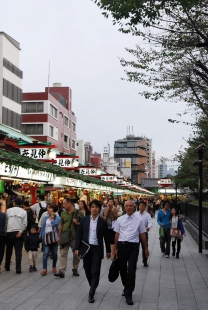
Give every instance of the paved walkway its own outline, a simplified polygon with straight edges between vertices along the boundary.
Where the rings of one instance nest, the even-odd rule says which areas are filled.
[[[155,222],[150,234],[150,238],[149,247],[151,254],[148,268],[144,268],[140,258],[138,264],[136,286],[133,294],[134,306],[127,306],[124,297],[120,297],[123,289],[120,278],[114,283],[108,282],[108,270],[111,262],[105,258],[103,261],[100,283],[95,296],[95,304],[89,304],[87,300],[88,292],[89,287],[85,277],[81,261],[79,270],[81,275],[78,277],[71,276],[72,262],[72,254],[69,255],[68,268],[65,279],[55,279],[52,273],[49,272],[47,276],[40,277],[42,252],[38,256],[38,272],[29,274],[28,269],[27,256],[25,251],[22,266],[22,275],[16,275],[14,268],[14,263],[12,263],[10,272],[2,271],[0,278],[0,310],[64,310],[80,310],[89,309],[110,310],[126,308],[145,310],[208,310],[208,260],[204,255],[198,254],[198,247],[188,233],[182,243],[181,259],[161,257],[160,253],[158,233],[158,226]],[[51,268],[51,261],[49,258],[49,271]]]

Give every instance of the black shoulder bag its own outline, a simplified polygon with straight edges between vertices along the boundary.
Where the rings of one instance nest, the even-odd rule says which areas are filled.
[[[70,228],[74,218],[75,215],[76,217],[77,212],[73,213],[69,226],[67,231],[63,232],[60,237],[60,246],[65,246],[63,245],[69,244],[69,243],[72,239],[72,232]]]

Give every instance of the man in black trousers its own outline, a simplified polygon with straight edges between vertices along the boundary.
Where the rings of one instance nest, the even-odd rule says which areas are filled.
[[[101,205],[99,201],[95,199],[96,200],[91,201],[90,204],[91,215],[83,217],[78,229],[75,242],[74,250],[76,255],[78,255],[80,247],[81,247],[82,241],[90,245],[90,249],[86,255],[83,259],[83,265],[88,282],[89,282],[90,288],[88,301],[93,304],[94,300],[94,295],[99,282],[101,265],[101,261],[104,257],[103,237],[104,238],[106,247],[106,255],[108,259],[111,254],[110,242],[109,239],[107,222],[99,216],[101,209]]]
[[[134,214],[135,207],[133,201],[130,200],[125,202],[125,208],[126,214],[118,218],[115,225],[114,230],[116,232],[115,239],[115,254],[118,258],[119,262],[120,274],[124,290],[121,296],[125,296],[127,305],[133,305],[132,297],[132,293],[135,287],[136,269],[138,256],[139,252],[139,236],[144,245],[146,257],[148,257],[149,253],[147,243],[146,230],[141,218]]]

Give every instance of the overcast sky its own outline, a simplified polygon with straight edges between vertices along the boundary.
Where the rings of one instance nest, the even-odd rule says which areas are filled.
[[[125,77],[124,69],[120,65],[118,57],[130,58],[124,47],[133,48],[138,41],[134,36],[119,33],[117,26],[113,26],[111,19],[104,19],[100,9],[90,0],[46,0],[42,1],[32,0],[0,0],[0,30],[7,33],[19,42],[22,50],[20,57],[20,69],[24,71],[23,92],[41,92],[48,83],[48,65],[50,59],[50,85],[55,82],[60,82],[64,86],[69,86],[72,90],[72,107],[77,117],[77,139],[83,139],[91,142],[94,151],[101,152],[108,141],[111,146],[111,151],[113,155],[113,144],[115,140],[125,137],[128,125],[133,126],[135,135],[145,135],[152,140],[157,160],[162,156],[169,158],[178,151],[181,146],[185,147],[184,138],[187,139],[192,129],[182,124],[175,125],[168,122],[168,118],[177,118],[176,113],[184,111],[185,105],[181,102],[171,103],[160,100],[156,102],[147,100],[137,94],[143,86],[122,81],[120,77]]]

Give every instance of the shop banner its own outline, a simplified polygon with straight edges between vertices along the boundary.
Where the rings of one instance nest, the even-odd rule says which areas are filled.
[[[31,180],[43,181],[48,182],[54,182],[56,175],[45,171],[35,170],[31,168],[27,169],[22,167],[18,167],[13,165],[8,165],[5,163],[0,163],[0,176],[11,177],[17,177],[22,179]]]

